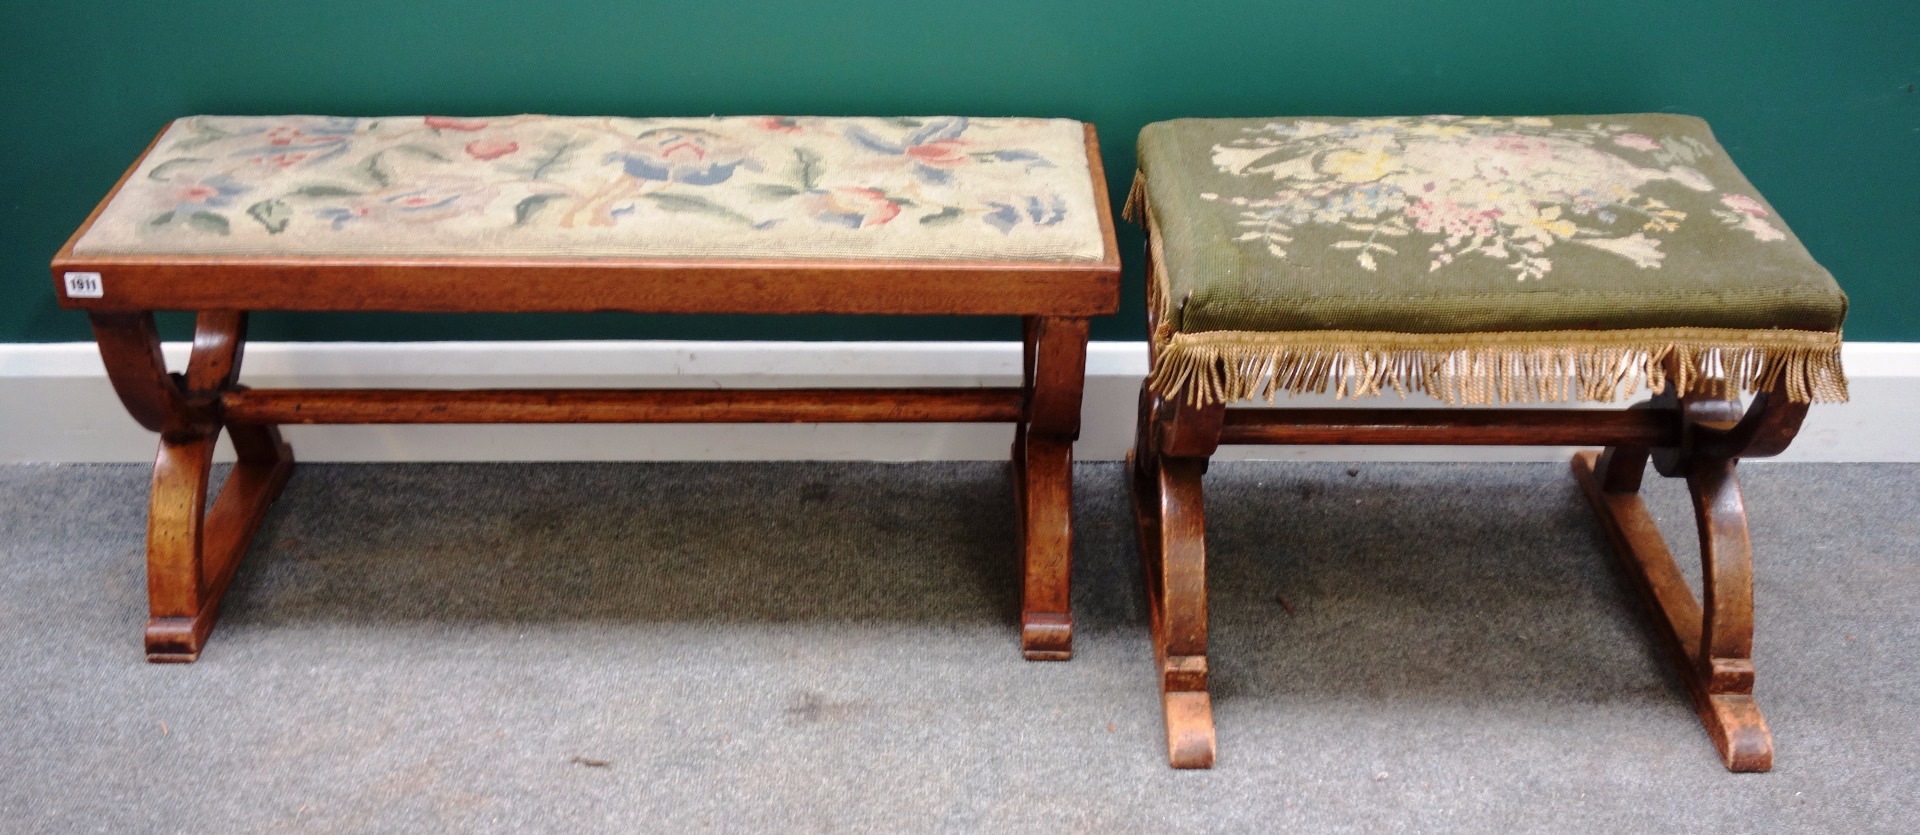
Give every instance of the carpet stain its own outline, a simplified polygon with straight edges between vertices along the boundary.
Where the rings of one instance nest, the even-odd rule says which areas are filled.
[[[870,703],[864,700],[835,701],[816,691],[802,690],[795,693],[792,702],[785,710],[786,715],[797,723],[808,724],[826,722],[843,721],[871,707]]]

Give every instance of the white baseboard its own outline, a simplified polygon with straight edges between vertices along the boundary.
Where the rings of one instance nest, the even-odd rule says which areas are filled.
[[[244,382],[261,387],[598,387],[993,386],[1018,385],[1020,349],[1013,343],[463,342],[459,343],[254,343],[246,348]],[[285,431],[300,459],[311,461],[736,460],[998,460],[1006,457],[1013,431],[1006,425],[890,424],[886,425],[615,425],[291,426]],[[133,423],[114,396],[92,343],[0,344],[0,462],[147,462],[153,458],[156,438]],[[1848,343],[1843,354],[1852,389],[1852,403],[1815,406],[1799,438],[1780,461],[1920,461],[1920,343]],[[1090,345],[1082,433],[1075,455],[1082,460],[1119,460],[1130,444],[1138,386],[1146,367],[1144,342],[1095,342]],[[1228,447],[1220,459],[1391,461],[1564,461],[1565,449],[1486,447]],[[187,345],[170,342],[164,349],[174,369],[184,367]],[[1296,405],[1334,405],[1330,398],[1295,398]],[[1438,405],[1413,397],[1408,406]]]

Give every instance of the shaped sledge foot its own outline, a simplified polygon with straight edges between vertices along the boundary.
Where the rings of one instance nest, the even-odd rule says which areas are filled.
[[[1213,767],[1215,756],[1215,736],[1209,692],[1172,691],[1163,693],[1169,761],[1173,768],[1190,769],[1207,769]]]
[[[279,496],[295,464],[290,449],[271,426],[239,426],[231,430],[239,458],[209,513],[204,513],[215,437],[211,435],[182,442],[163,440],[155,471],[148,540],[150,616],[145,632],[147,659],[158,664],[195,662],[217,620],[221,600],[270,505]]]
[[[1022,654],[1029,661],[1064,661],[1072,658],[1072,621],[1070,597],[1072,541],[1072,448],[1078,436],[1087,338],[1087,320],[1031,316],[1023,319],[1023,377],[1027,398],[1012,450],[1019,547],[1022,557]]]
[[[1132,480],[1141,555],[1146,583],[1151,628],[1162,697],[1170,764],[1176,768],[1211,768],[1214,763],[1216,738],[1207,683],[1206,634],[1206,591],[1204,577],[1204,518],[1200,500],[1200,474],[1205,462],[1189,459],[1166,459],[1148,452],[1149,462],[1144,468],[1135,462]]]
[[[1017,539],[1023,562],[1022,578],[1021,646],[1023,657],[1031,661],[1067,661],[1072,657],[1072,617],[1070,608],[1071,538],[1071,441],[1031,437],[1023,426],[1017,430],[1013,452]]]
[[[1574,454],[1572,470],[1595,510],[1619,560],[1654,616],[1655,626],[1726,768],[1736,772],[1762,772],[1772,767],[1773,744],[1769,729],[1753,697],[1751,549],[1732,460],[1691,462],[1684,466],[1701,536],[1705,606],[1693,595],[1637,490],[1639,469],[1647,458],[1644,450],[1610,450],[1606,459],[1591,450]]]

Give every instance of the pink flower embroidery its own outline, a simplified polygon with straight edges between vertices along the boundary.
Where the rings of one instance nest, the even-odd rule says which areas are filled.
[[[794,117],[767,117],[755,121],[754,125],[762,130],[780,133],[801,133],[803,129]]]
[[[302,120],[298,125],[286,124],[269,127],[261,137],[266,143],[254,145],[232,153],[237,157],[246,157],[254,165],[278,168],[308,167],[347,152],[351,145],[355,130],[355,120],[326,119],[322,120]]]
[[[309,155],[303,152],[288,152],[263,156],[257,156],[250,159],[252,163],[266,165],[273,165],[282,168],[290,168],[306,160]]]
[[[900,206],[877,189],[850,187],[836,187],[810,191],[805,194],[804,210],[816,220],[828,224],[854,229],[867,228],[884,224],[900,214]]]
[[[475,120],[436,116],[426,116],[423,121],[426,125],[433,128],[468,132],[477,131],[486,127],[488,123],[486,120]]]
[[[495,138],[481,138],[468,143],[465,147],[466,153],[478,160],[487,161],[496,159],[513,153],[520,149],[516,141],[503,140]]]
[[[1653,151],[1658,150],[1663,146],[1656,140],[1643,134],[1627,133],[1612,138],[1613,143],[1619,146],[1640,151]]]
[[[906,155],[918,162],[926,165],[942,167],[951,167],[960,165],[969,161],[969,156],[963,148],[964,141],[955,139],[934,141],[919,145],[905,147]]]
[[[1757,201],[1743,194],[1730,193],[1722,195],[1721,202],[1728,207],[1744,214],[1754,217],[1765,217],[1770,213]]]

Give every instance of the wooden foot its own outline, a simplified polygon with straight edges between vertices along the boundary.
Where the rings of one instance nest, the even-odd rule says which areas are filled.
[[[223,393],[236,391],[246,329],[246,314],[236,311],[210,311],[199,314],[192,353],[185,375],[167,373],[151,313],[90,313],[108,374],[127,409],[143,426],[162,433],[152,481],[147,546],[150,615],[144,638],[150,662],[189,662],[196,660],[218,615],[220,601],[269,506],[283,488],[294,464],[291,450],[272,425],[226,426],[239,458],[209,512],[209,485],[215,444],[224,423],[217,403]]]
[[[1024,427],[1017,429],[1013,452],[1018,546],[1023,558],[1022,653],[1029,660],[1069,660],[1071,656],[1072,617],[1070,611],[1072,442],[1029,438]]]
[[[1072,617],[1070,608],[1072,476],[1072,444],[1078,436],[1087,331],[1086,320],[1030,317],[1024,322],[1026,404],[1012,450],[1018,544],[1022,557],[1023,575],[1021,647],[1024,658],[1034,661],[1066,661],[1072,656]]]
[[[1162,424],[1159,404],[1143,390],[1141,419],[1135,447],[1129,458],[1130,480],[1157,668],[1165,716],[1169,763],[1176,768],[1210,768],[1214,764],[1216,743],[1207,678],[1207,593],[1205,573],[1205,522],[1201,488],[1206,458],[1166,456],[1163,442],[1168,435],[1178,438],[1188,413]]]
[[[190,662],[196,659],[218,617],[220,602],[271,503],[278,497],[292,471],[294,458],[274,427],[234,427],[234,441],[240,455],[210,512],[205,512],[215,437],[209,436],[178,442],[163,439],[155,470],[148,533],[148,567],[151,616],[145,634],[149,662]]]
[[[1163,705],[1165,717],[1169,761],[1173,768],[1190,769],[1208,769],[1214,765],[1216,743],[1209,692],[1163,692]]]
[[[1645,460],[1645,451],[1610,450],[1605,459],[1590,450],[1574,455],[1572,470],[1598,515],[1617,556],[1654,616],[1655,626],[1726,768],[1738,772],[1767,771],[1772,764],[1772,741],[1767,725],[1752,695],[1754,669],[1751,659],[1752,611],[1751,546],[1732,460],[1693,459],[1682,467],[1693,498],[1701,543],[1705,605],[1691,592],[1638,492],[1638,478],[1629,478],[1624,470]]]

